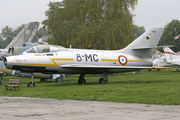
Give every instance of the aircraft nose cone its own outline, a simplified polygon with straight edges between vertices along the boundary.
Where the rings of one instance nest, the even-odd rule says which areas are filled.
[[[9,57],[4,57],[3,61],[4,65],[7,69],[11,69],[13,66],[14,65],[10,62],[14,62],[14,60],[10,57],[12,56],[7,56]]]

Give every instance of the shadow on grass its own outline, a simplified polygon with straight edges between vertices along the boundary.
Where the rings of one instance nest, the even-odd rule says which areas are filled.
[[[170,80],[156,80],[158,81],[154,80],[144,80],[146,81],[140,80],[126,80],[128,81],[123,81],[115,82],[113,83],[126,84],[128,83],[133,84],[143,84],[156,83],[162,83],[173,82]]]
[[[122,80],[117,81],[117,80],[115,81],[109,80],[109,83],[107,84],[99,84],[97,79],[97,81],[92,80],[94,81],[88,80],[87,79],[86,84],[78,84],[78,82],[74,80],[66,80],[68,81],[58,82],[49,82],[45,83],[47,87],[49,86],[56,87],[71,86],[83,86],[98,85],[108,85],[117,84],[115,85],[120,84],[118,85],[125,84],[146,84],[159,83],[163,83],[174,82],[170,80],[144,80],[146,81],[140,80],[128,80],[120,81]],[[41,83],[40,81],[39,84]],[[49,84],[52,83],[54,84]],[[177,82],[176,80],[175,82]]]

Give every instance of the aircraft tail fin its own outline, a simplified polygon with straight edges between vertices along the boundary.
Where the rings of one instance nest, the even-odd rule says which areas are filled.
[[[168,47],[164,47],[164,49],[163,47],[166,59],[167,62],[171,62],[173,60],[180,58],[180,56],[178,55],[174,52]]]
[[[39,22],[31,22],[27,24],[18,34],[7,46],[5,49],[7,50],[8,49],[13,46],[21,46],[26,42],[31,42],[33,38],[36,33],[37,30],[39,26]]]
[[[134,55],[136,55],[144,57],[144,56],[150,58],[152,58],[152,54],[153,56],[155,49],[159,46],[157,46],[162,35],[164,30],[164,27],[153,27],[151,28],[144,33],[139,37],[136,39],[126,47],[122,50],[129,52],[129,51],[133,52]]]

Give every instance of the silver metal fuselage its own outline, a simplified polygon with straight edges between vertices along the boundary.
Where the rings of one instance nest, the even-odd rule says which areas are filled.
[[[124,53],[123,51],[119,50],[101,50],[69,49],[63,49],[57,52],[39,53],[30,53],[24,52],[23,54],[15,56],[7,57],[6,60],[7,63],[5,63],[7,68],[11,69],[15,69],[17,70],[34,72],[49,73],[71,74],[95,74],[107,72],[108,73],[118,73],[123,72],[134,71],[142,69],[141,66],[144,67],[152,67],[152,63],[151,59],[144,58],[140,56],[135,56],[134,54],[132,55],[127,52]],[[121,69],[117,68],[119,67],[123,67]],[[132,68],[128,69],[128,66]],[[70,66],[65,66],[68,65]]]

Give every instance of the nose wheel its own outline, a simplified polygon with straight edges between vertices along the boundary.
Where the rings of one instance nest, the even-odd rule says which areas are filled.
[[[34,73],[31,73],[31,82],[29,82],[27,86],[30,87],[35,87],[35,83],[33,81],[34,77]]]
[[[28,85],[28,87],[35,87],[35,84],[33,82],[29,82]]]

